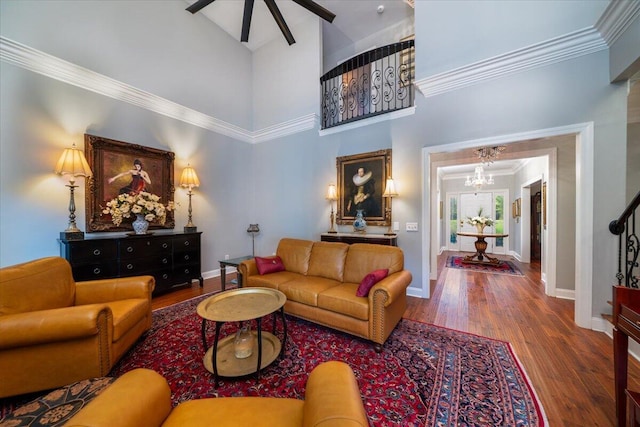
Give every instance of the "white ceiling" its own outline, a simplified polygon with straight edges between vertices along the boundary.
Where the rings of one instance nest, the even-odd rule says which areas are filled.
[[[527,163],[529,159],[523,159],[503,160],[495,161],[489,165],[483,165],[485,175],[491,174],[494,176],[507,175],[511,175],[513,174]],[[451,179],[462,178],[468,176],[473,176],[475,171],[475,167],[481,164],[479,161],[472,163],[455,165],[449,166],[439,167],[438,172],[443,179]]]
[[[329,52],[334,52],[353,42],[358,41],[413,16],[413,9],[407,2],[400,0],[372,1],[368,0],[316,0],[317,3],[334,13],[336,17],[331,24],[323,21],[323,42],[325,50]],[[244,0],[217,0],[198,12],[212,21],[240,42],[244,5]],[[270,41],[280,38],[284,44],[286,41],[271,14],[263,1],[257,0],[254,4],[253,12],[248,43],[243,43],[246,47],[253,51]],[[277,5],[295,39],[295,26],[314,14],[290,0],[276,0]],[[196,0],[184,0],[189,6]],[[383,6],[383,13],[378,13],[378,6]]]

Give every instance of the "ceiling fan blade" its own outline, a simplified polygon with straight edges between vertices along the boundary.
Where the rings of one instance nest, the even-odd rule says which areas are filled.
[[[336,15],[331,12],[325,8],[311,0],[292,0],[296,3],[310,11],[318,16],[323,19],[331,23],[332,23],[336,16]]]
[[[244,8],[243,21],[241,35],[241,42],[248,42],[253,9],[254,4],[254,0],[245,0]]]
[[[277,24],[281,30],[283,34],[289,45],[295,44],[295,40],[286,23],[281,13],[274,0],[264,0],[268,8]]]
[[[198,0],[189,6],[186,10],[194,14],[201,10],[203,8],[207,6],[215,0]]]

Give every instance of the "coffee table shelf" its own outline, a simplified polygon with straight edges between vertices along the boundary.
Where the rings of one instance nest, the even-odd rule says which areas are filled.
[[[236,377],[243,376],[255,373],[257,369],[258,352],[256,348],[249,357],[242,359],[235,358],[234,345],[234,336],[228,336],[218,341],[217,360],[218,376],[225,377]],[[271,333],[262,331],[262,352],[261,365],[260,370],[271,364],[279,355],[281,350],[281,343],[279,339]],[[213,345],[207,351],[203,359],[205,368],[210,372],[215,374],[212,361]],[[253,336],[257,341],[257,333],[252,331]]]

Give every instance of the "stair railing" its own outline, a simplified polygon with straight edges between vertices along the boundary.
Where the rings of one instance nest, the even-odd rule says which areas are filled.
[[[609,225],[610,232],[619,236],[618,269],[616,276],[619,286],[623,286],[636,289],[640,288],[640,272],[638,260],[640,248],[640,241],[636,229],[636,220],[638,208],[640,204],[640,192],[638,192],[634,198],[617,220],[613,220]]]
[[[322,129],[325,129],[382,114],[410,107],[414,105],[414,40],[406,40],[401,42],[371,50],[358,55],[342,63],[322,76],[320,80],[322,95]]]

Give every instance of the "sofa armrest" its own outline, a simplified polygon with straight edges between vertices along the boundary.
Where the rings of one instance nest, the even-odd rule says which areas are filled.
[[[353,426],[368,427],[368,421],[362,401],[358,384],[354,374],[349,365],[340,361],[330,361],[318,365],[311,373],[306,384],[305,399],[303,414],[303,427],[310,427],[320,426],[325,427],[346,427]]]
[[[244,280],[248,277],[254,275],[259,275],[256,262],[254,257],[253,259],[246,260],[241,262],[238,268]],[[239,286],[243,286],[245,284],[239,284]]]
[[[406,288],[411,284],[412,276],[408,270],[403,270],[388,276],[379,282],[375,284],[369,293],[369,303],[371,307],[374,307],[374,300],[380,300],[384,301],[384,306],[386,307],[392,304],[396,300],[406,293]],[[381,293],[385,294],[382,299],[376,297],[376,295]]]
[[[90,281],[76,282],[76,305],[103,303],[120,300],[129,299],[146,299],[151,300],[151,296],[155,286],[155,280],[153,276],[137,276],[109,279],[94,280]]]
[[[112,313],[107,304],[93,304],[87,305],[29,312],[0,316],[0,349],[6,349],[72,340],[96,335],[102,331],[106,331],[111,337],[112,319]]]
[[[165,379],[153,370],[140,368],[128,372],[119,378],[96,397],[66,423],[64,427],[111,427],[115,426],[124,427],[156,427],[161,425],[171,411],[171,394],[170,389]]]

